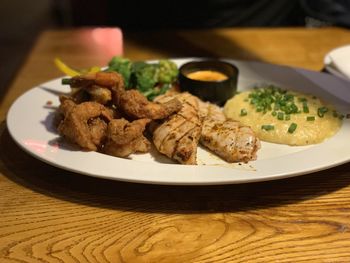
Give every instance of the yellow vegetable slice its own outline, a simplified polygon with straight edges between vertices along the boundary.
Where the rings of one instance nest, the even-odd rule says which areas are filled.
[[[54,62],[59,69],[65,74],[72,77],[80,75],[80,72],[77,71],[71,68],[64,63],[58,58],[55,58]]]

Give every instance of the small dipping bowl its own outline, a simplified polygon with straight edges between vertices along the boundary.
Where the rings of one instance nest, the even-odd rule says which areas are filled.
[[[187,91],[205,101],[209,101],[218,105],[222,105],[230,98],[234,95],[237,89],[238,74],[239,72],[237,67],[230,63],[218,60],[203,60],[201,61],[192,61],[182,65],[179,70],[179,83],[181,91]]]

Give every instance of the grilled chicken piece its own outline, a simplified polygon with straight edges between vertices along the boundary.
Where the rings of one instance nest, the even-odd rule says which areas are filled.
[[[138,152],[148,152],[150,148],[150,142],[144,137],[143,132],[145,130],[145,126],[151,121],[148,119],[141,119],[130,122],[124,119],[114,119],[109,122],[107,132],[107,137],[105,145],[103,151],[108,154],[119,157],[126,157],[133,153]]]
[[[247,162],[256,159],[256,154],[260,146],[260,142],[250,127],[241,125],[240,122],[232,120],[226,120],[226,119],[221,109],[217,106],[209,103],[199,102],[200,106],[200,114],[203,119],[203,125],[200,139],[200,143],[228,162]]]
[[[165,103],[174,98],[178,99],[182,104],[181,110],[167,119],[156,127],[153,131],[153,142],[158,151],[172,159],[182,164],[196,164],[197,147],[201,131],[201,122],[198,111],[198,102],[197,98],[188,93],[183,93],[173,96],[162,96],[156,99],[158,102]]]

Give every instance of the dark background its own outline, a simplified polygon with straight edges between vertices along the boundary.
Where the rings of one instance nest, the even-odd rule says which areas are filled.
[[[189,0],[157,1],[139,1],[125,0],[121,1],[105,0],[86,1],[80,0],[37,0],[33,1],[13,0],[0,0],[0,95],[10,83],[34,42],[42,30],[49,28],[65,28],[89,26],[117,26],[129,31],[167,29],[183,29],[225,27],[275,27],[288,26],[317,27],[334,25],[344,27],[350,27],[350,0],[344,0],[211,0],[193,1]]]

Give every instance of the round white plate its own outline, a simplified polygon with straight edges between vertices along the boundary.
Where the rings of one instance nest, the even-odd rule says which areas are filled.
[[[206,185],[243,183],[279,179],[300,175],[329,168],[350,161],[350,120],[345,118],[342,127],[336,135],[320,144],[300,147],[296,147],[262,142],[262,148],[258,151],[258,160],[245,164],[228,164],[202,148],[198,149],[198,166],[188,166],[173,163],[166,158],[153,151],[147,154],[133,155],[129,160],[106,155],[96,152],[84,152],[61,141],[52,123],[55,110],[59,104],[58,93],[69,91],[69,87],[60,85],[60,79],[56,79],[33,88],[18,98],[10,108],[7,118],[7,126],[12,137],[22,148],[35,157],[54,166],[71,171],[91,176],[124,181],[155,184],[182,185]],[[264,83],[271,83],[287,89],[292,89],[314,94],[334,104],[340,112],[350,112],[350,90],[349,83],[331,75],[294,68],[256,62],[249,62],[226,60],[238,66],[240,71],[238,89],[243,90],[250,88],[255,84]],[[185,62],[193,59],[175,59],[174,61],[180,65]],[[52,102],[51,106],[46,102]]]
[[[324,60],[324,66],[327,71],[332,74],[338,77],[345,79],[349,81],[349,77],[338,69],[336,63],[334,63],[334,56],[337,58],[341,57],[343,61],[344,59],[346,60],[346,64],[348,64],[347,56],[348,57],[349,57],[350,47],[350,45],[346,45],[344,46],[338,47],[332,50],[325,55]]]

